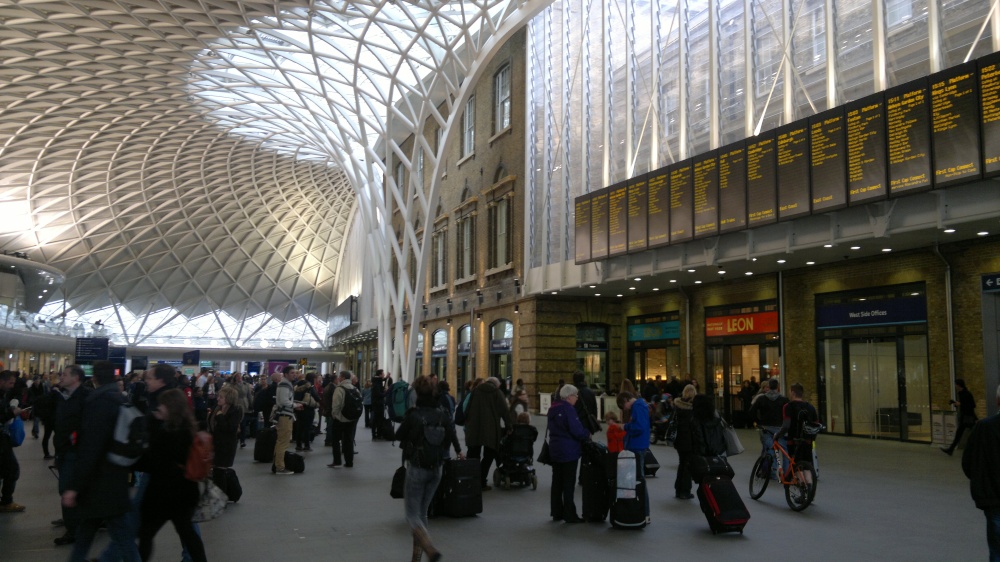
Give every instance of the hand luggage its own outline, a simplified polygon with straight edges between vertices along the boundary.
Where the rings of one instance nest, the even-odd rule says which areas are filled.
[[[606,462],[592,462],[585,458],[581,466],[581,478],[583,487],[582,496],[582,518],[593,522],[604,521],[607,517],[609,510],[609,480]]]
[[[381,419],[377,428],[377,434],[380,439],[388,441],[395,441],[395,430],[392,421],[388,419]]]
[[[300,454],[289,451],[286,451],[284,455],[285,465],[285,469],[295,473],[302,473],[305,469],[304,457]],[[271,466],[272,473],[276,472],[276,466],[272,462],[272,468]]]
[[[705,514],[713,534],[729,532],[739,532],[741,535],[750,515],[740,495],[730,477],[722,476],[712,476],[704,479],[698,488],[697,494],[701,508]]]
[[[450,459],[444,462],[442,478],[435,496],[434,505],[435,514],[453,517],[464,517],[475,516],[483,511],[480,466],[480,459]]]
[[[690,460],[690,472],[693,478],[696,482],[700,482],[710,476],[722,476],[732,478],[734,475],[734,471],[725,458],[720,456],[707,456],[693,455]]]
[[[611,495],[610,518],[612,526],[619,529],[642,529],[646,526],[644,482],[638,480],[636,475],[637,465],[635,454],[625,449],[617,456],[616,471],[613,490]]]
[[[216,467],[213,470],[212,480],[218,487],[224,491],[230,502],[238,502],[242,495],[243,491],[236,472],[232,468]]]
[[[274,452],[277,440],[277,430],[273,427],[261,429],[258,433],[254,448],[254,461],[266,463],[273,462]]]
[[[660,469],[660,465],[651,450],[647,449],[644,456],[644,473],[646,477],[656,477],[656,472]]]

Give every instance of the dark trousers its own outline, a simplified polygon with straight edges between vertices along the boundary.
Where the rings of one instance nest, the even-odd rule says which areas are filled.
[[[384,418],[385,412],[384,403],[377,403],[373,402],[371,409],[371,416],[370,425],[372,433],[372,439],[374,442],[378,437],[377,432],[381,422]]]
[[[948,448],[948,450],[953,452],[958,446],[967,427],[971,429],[975,424],[974,420],[970,422],[961,422],[957,425],[955,436],[952,443]]]
[[[333,464],[338,465],[343,464],[347,466],[352,466],[354,454],[353,446],[355,430],[357,421],[344,422],[334,419],[333,421],[334,439],[332,444],[333,454]]]
[[[364,405],[364,423],[366,428],[371,427],[371,419],[372,415],[371,413],[372,409],[371,405]]]
[[[61,495],[67,489],[72,478],[77,456],[75,452],[67,452],[58,459],[56,465],[58,468],[58,490]],[[80,523],[79,507],[69,508],[62,506],[62,516],[64,521],[67,535],[75,536]]]
[[[54,423],[49,424],[44,424],[44,431],[42,439],[42,443],[43,453],[45,457],[51,456],[50,454],[49,443],[54,431]]]
[[[2,485],[0,485],[0,505],[6,505],[13,502],[13,496],[20,473],[19,464],[14,454],[13,449],[5,436],[0,436],[0,479],[2,479]]]
[[[293,429],[294,438],[297,446],[302,447],[309,447],[312,440],[312,434],[314,414],[311,412],[306,413],[300,412],[296,416]]]
[[[239,435],[241,444],[245,444],[247,437],[251,436],[250,431],[251,422],[256,422],[256,416],[252,412],[248,412],[243,415],[240,426],[240,431]]]
[[[496,450],[485,446],[477,446],[475,447],[468,447],[468,458],[481,458],[481,482],[482,486],[486,486],[488,482],[489,471],[495,459],[497,454]]]
[[[568,462],[552,464],[552,483],[550,501],[550,514],[553,518],[562,519],[573,519],[578,518],[574,498],[578,460]]]
[[[693,455],[689,452],[678,452],[678,466],[674,486],[676,495],[678,496],[690,494],[692,489],[692,476],[690,470],[690,460]]]
[[[150,560],[153,546],[153,539],[157,533],[167,521],[171,522],[180,538],[182,544],[189,553],[194,562],[207,562],[203,543],[195,530],[191,519],[195,508],[176,510],[172,513],[162,509],[152,508],[154,509],[143,509],[141,513],[141,521],[138,534],[139,542],[139,553],[143,562]]]

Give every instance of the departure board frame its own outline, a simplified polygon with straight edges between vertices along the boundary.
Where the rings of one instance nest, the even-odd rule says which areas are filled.
[[[932,115],[932,139],[934,182],[935,189],[975,180],[980,178],[982,169],[979,136],[980,111],[978,97],[979,86],[977,60],[936,73],[930,79],[930,91]]]
[[[670,240],[671,244],[683,242],[693,239],[694,224],[693,215],[693,160],[688,159],[669,166],[670,178]]]
[[[887,151],[884,94],[880,92],[846,105],[845,110],[847,121],[848,202],[850,206],[886,199],[888,195]]]
[[[988,178],[1000,175],[1000,52],[983,56],[978,62],[978,84],[979,92],[981,156],[983,163],[983,176]]]
[[[626,254],[628,250],[628,181],[622,181],[610,187],[608,193],[609,200],[608,211],[608,258]]]
[[[932,186],[933,172],[931,148],[931,129],[930,96],[927,79],[918,79],[885,91],[887,142],[887,165],[889,196],[893,197],[930,190]]]
[[[810,196],[812,213],[828,212],[847,207],[847,147],[846,134],[847,126],[846,115],[843,107],[837,107],[812,116],[808,119],[810,132]]]
[[[670,225],[669,214],[670,209],[669,172],[668,167],[664,167],[647,174],[647,191],[648,197],[647,214],[648,249],[670,245]]]
[[[636,252],[644,250],[648,247],[648,190],[647,186],[648,174],[643,174],[634,178],[629,179],[627,183],[628,187],[628,252]]]
[[[718,151],[714,150],[698,156],[693,159],[692,191],[693,195],[693,229],[695,238],[702,238],[717,235],[719,231],[719,186],[718,163]]]
[[[776,145],[775,159],[776,165],[776,188],[778,221],[789,220],[811,214],[810,157],[810,131],[808,121],[804,119],[775,129]]]
[[[591,210],[592,194],[587,194],[575,199],[574,207],[575,213],[575,234],[574,239],[575,247],[574,251],[575,259],[575,263],[579,265],[593,261],[591,257],[591,244],[592,238],[591,227]]]
[[[747,229],[746,150],[745,141],[739,141],[718,150],[719,166],[719,233],[726,233]]]

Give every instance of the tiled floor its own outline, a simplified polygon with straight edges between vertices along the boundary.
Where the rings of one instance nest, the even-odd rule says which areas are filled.
[[[673,560],[946,561],[987,560],[984,518],[972,503],[958,457],[948,457],[930,445],[820,436],[820,484],[815,504],[800,514],[788,510],[781,486],[770,486],[759,502],[747,497],[747,478],[757,450],[756,433],[740,431],[748,452],[731,459],[737,473],[736,482],[753,516],[744,535],[712,536],[696,501],[672,499],[676,452],[660,444],[652,448],[663,467],[650,484],[653,525],[639,532],[613,531],[607,523],[572,525],[552,522],[548,516],[549,469],[539,465],[540,489],[494,490],[484,494],[484,513],[474,519],[432,519],[430,532],[447,561],[548,561]],[[218,519],[201,525],[209,560],[380,561],[409,561],[410,539],[401,501],[389,498],[389,481],[400,459],[399,449],[385,442],[370,443],[369,432],[358,430],[359,453],[354,469],[329,469],[330,449],[320,446],[307,456],[306,473],[292,476],[271,476],[269,466],[252,463],[252,444],[238,453],[236,466],[245,490],[244,498]],[[0,562],[66,560],[70,547],[55,548],[51,540],[61,532],[48,524],[59,516],[56,481],[46,469],[38,443],[30,439],[17,451],[23,469],[15,500],[29,507],[25,513],[0,515]],[[179,540],[169,525],[159,533],[153,560],[180,561]]]

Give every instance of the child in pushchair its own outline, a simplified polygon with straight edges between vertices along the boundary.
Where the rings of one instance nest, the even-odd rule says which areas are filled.
[[[516,422],[511,431],[501,437],[497,460],[497,467],[494,471],[493,476],[494,487],[501,486],[505,489],[509,489],[513,483],[523,486],[531,485],[533,490],[537,488],[537,479],[533,465],[533,459],[534,455],[533,444],[537,440],[538,430],[530,425],[530,414],[523,412],[518,415]]]
[[[661,399],[654,402],[655,408],[651,407],[651,415],[652,425],[650,437],[650,443],[655,444],[659,442],[664,442],[668,445],[672,446],[675,436],[670,434],[677,432],[671,428],[671,422],[673,417],[672,398],[669,394],[664,394]]]

